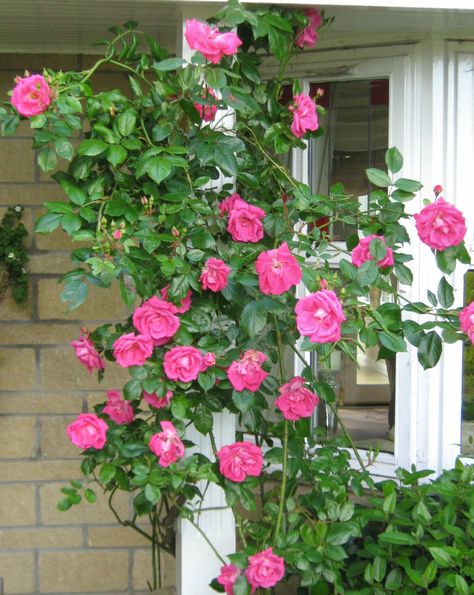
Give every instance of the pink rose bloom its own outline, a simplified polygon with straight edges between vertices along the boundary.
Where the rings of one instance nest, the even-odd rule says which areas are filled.
[[[118,241],[119,240],[121,239],[122,235],[122,231],[120,229],[116,229],[113,233],[113,238]]]
[[[233,207],[229,212],[229,217],[227,227],[228,232],[230,233],[234,241],[247,242],[255,243],[261,240],[264,236],[262,220],[267,214],[261,209],[252,205],[241,199],[233,201]]]
[[[166,467],[183,457],[185,449],[183,444],[177,433],[176,429],[172,423],[168,421],[162,421],[161,426],[163,431],[152,436],[149,442],[149,449],[159,458],[158,462],[162,467]]]
[[[194,106],[199,113],[201,118],[206,122],[210,122],[214,120],[218,109],[216,105],[205,105],[195,102]],[[212,88],[207,88],[202,95],[203,99],[209,99],[209,95],[210,96],[217,100],[217,96]]]
[[[231,272],[231,268],[222,260],[214,258],[210,258],[206,260],[204,268],[200,276],[201,285],[204,290],[209,290],[215,292],[219,292],[227,286],[229,274]]]
[[[153,296],[136,309],[133,315],[133,322],[135,327],[140,333],[151,337],[155,346],[161,345],[168,341],[178,331],[180,324],[180,319],[176,316],[177,310],[175,305],[169,302],[165,301]]]
[[[295,307],[297,327],[302,336],[309,336],[311,342],[324,343],[338,341],[341,337],[341,325],[346,319],[342,309],[342,305],[333,291],[327,290],[321,290],[299,299]]]
[[[297,376],[290,381],[279,388],[280,395],[275,401],[275,405],[282,413],[285,419],[294,421],[311,416],[315,408],[319,404],[319,399],[317,395],[304,386],[304,378]]]
[[[249,564],[245,572],[246,577],[249,583],[252,587],[252,594],[259,588],[266,589],[272,587],[283,578],[285,570],[284,565],[284,559],[274,554],[271,547],[253,556],[249,557]]]
[[[307,8],[304,12],[309,22],[305,28],[299,31],[295,39],[295,44],[302,49],[305,45],[311,48],[313,48],[318,39],[317,29],[322,25],[322,17],[319,11],[313,8]]]
[[[460,326],[462,331],[467,334],[472,344],[474,344],[474,302],[472,302],[459,313]]]
[[[171,400],[174,395],[173,391],[167,390],[164,396],[160,397],[155,393],[151,394],[145,391],[143,391],[142,395],[145,402],[146,402],[151,406],[157,409],[166,407],[170,404]]]
[[[95,414],[83,414],[78,415],[77,419],[67,426],[67,434],[73,445],[83,449],[95,448],[99,450],[103,448],[106,442],[106,433],[109,426]]]
[[[102,357],[100,356],[91,340],[87,336],[82,336],[77,340],[73,341],[69,344],[74,347],[76,356],[80,362],[87,370],[90,374],[95,369],[101,370],[105,368],[105,363]]]
[[[220,33],[217,28],[212,28],[205,23],[200,22],[195,19],[186,20],[185,37],[191,49],[198,51],[208,60],[215,65],[221,60],[224,55],[230,56],[236,53],[238,48],[243,43],[234,32]]]
[[[448,203],[441,196],[434,202],[424,207],[419,214],[414,215],[417,231],[420,238],[423,243],[427,244],[430,248],[442,251],[449,247],[456,246],[462,243],[467,230],[464,217],[460,211],[454,206]]]
[[[203,361],[206,367],[211,367],[215,365],[216,363],[216,356],[213,352],[209,352],[203,355]]]
[[[188,291],[187,295],[181,301],[179,306],[176,306],[177,310],[177,313],[181,314],[187,312],[191,307],[191,298],[192,292]],[[166,285],[161,291],[161,296],[163,300],[168,301],[168,293],[169,285]]]
[[[181,346],[173,348],[164,355],[164,370],[167,377],[171,380],[178,380],[184,382],[189,382],[197,379],[199,373],[206,370],[206,365],[203,359],[202,353],[196,348],[192,346]]]
[[[249,476],[259,477],[263,466],[263,457],[261,448],[249,442],[237,442],[223,447],[216,453],[219,460],[219,467],[222,475],[231,481],[241,483]]]
[[[365,262],[369,260],[374,260],[374,258],[370,252],[370,244],[372,240],[377,239],[381,240],[385,244],[386,242],[384,236],[372,234],[359,240],[359,244],[352,250],[352,264],[357,267],[359,267]],[[393,250],[389,247],[387,247],[386,255],[380,260],[377,263],[380,268],[390,267],[394,265]]]
[[[13,90],[11,98],[11,102],[18,113],[27,118],[40,114],[47,110],[48,106],[50,105],[52,93],[50,87],[42,75],[33,75],[24,78],[16,77],[16,85]]]
[[[258,257],[255,264],[256,271],[259,277],[259,283],[260,291],[265,294],[279,295],[283,293],[300,282],[302,278],[302,271],[296,259],[291,253],[285,241],[279,248],[263,252]]]
[[[113,345],[114,350],[113,353],[115,359],[120,366],[125,368],[133,366],[142,366],[153,353],[153,339],[147,335],[136,335],[132,332],[122,336],[115,341]]]
[[[250,204],[243,200],[238,193],[233,193],[227,197],[227,198],[220,202],[219,207],[220,215],[224,217],[224,214],[229,213],[236,208],[239,204],[242,206],[246,206]]]
[[[289,106],[289,110],[293,113],[293,121],[291,125],[291,132],[298,138],[302,137],[308,130],[313,131],[318,130],[318,118],[316,110],[316,106],[314,102],[308,95],[302,94],[294,96],[294,104]]]
[[[231,564],[226,564],[221,567],[221,572],[217,579],[217,582],[224,587],[226,595],[234,595],[233,586],[240,574],[240,570],[235,565]]]
[[[102,412],[105,413],[115,422],[120,425],[130,423],[134,418],[134,411],[132,406],[129,401],[125,400],[118,391],[107,391],[107,403]]]
[[[236,391],[240,392],[246,389],[250,391],[257,391],[260,387],[262,383],[269,374],[261,368],[261,364],[266,360],[265,354],[259,351],[251,350],[247,350],[239,360],[232,362],[227,371],[227,375],[233,387]]]

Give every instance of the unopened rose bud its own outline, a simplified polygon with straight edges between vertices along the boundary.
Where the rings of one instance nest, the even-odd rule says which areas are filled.
[[[322,97],[324,94],[324,89],[322,88],[317,88],[316,93],[316,98]]]
[[[119,229],[118,229],[113,232],[113,238],[116,240],[120,240],[120,239],[122,235],[122,231]]]
[[[321,279],[320,282],[320,289],[322,290],[326,290],[328,288],[328,284],[326,280],[325,279]]]
[[[433,191],[436,197],[437,197],[442,193],[443,189],[441,185],[435,185],[433,189]]]
[[[174,392],[171,390],[167,390],[165,396],[166,400],[169,400],[174,396]]]
[[[148,204],[148,200],[146,196],[141,196],[140,200],[142,205],[146,206]]]
[[[180,237],[180,233],[178,229],[177,231],[177,228],[173,226],[172,230],[171,231],[172,236],[176,238]]]

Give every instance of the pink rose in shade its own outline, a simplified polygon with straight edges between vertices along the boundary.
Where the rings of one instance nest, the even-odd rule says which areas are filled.
[[[234,241],[255,243],[261,240],[264,235],[262,220],[266,215],[263,210],[248,203],[241,199],[234,201],[233,207],[229,212],[229,217],[227,227],[228,232],[230,233]]]
[[[179,306],[176,306],[177,310],[177,313],[181,314],[187,312],[191,307],[191,298],[192,292],[188,291],[187,295],[181,301]],[[168,293],[169,285],[166,285],[161,291],[161,296],[163,300],[168,301]]]
[[[103,358],[100,356],[91,340],[87,336],[82,336],[77,340],[73,341],[69,344],[74,347],[76,356],[80,362],[87,370],[90,374],[95,369],[99,370],[104,369],[105,365]]]
[[[322,25],[322,17],[319,11],[313,8],[307,8],[304,12],[308,20],[308,25],[297,33],[294,44],[301,48],[305,46],[313,48],[318,39],[317,29]]]
[[[216,363],[216,356],[213,352],[209,352],[203,355],[203,361],[206,366],[207,367],[211,367],[215,365]]]
[[[291,253],[285,241],[279,248],[263,252],[258,257],[255,264],[256,271],[259,277],[259,283],[260,291],[265,294],[279,295],[283,293],[300,282],[302,278],[302,271],[296,259]]]
[[[249,442],[237,442],[223,447],[216,453],[219,460],[220,473],[226,478],[234,482],[242,483],[249,476],[259,477],[263,466],[263,457],[261,448]]]
[[[171,400],[174,395],[173,391],[167,390],[164,396],[160,397],[155,393],[150,394],[144,390],[142,394],[144,401],[148,403],[152,407],[158,409],[163,408],[169,406]]]
[[[42,75],[34,75],[23,78],[16,77],[16,85],[13,90],[11,98],[11,102],[18,113],[27,118],[40,114],[46,111],[51,101],[52,93],[50,87]]]
[[[249,203],[245,202],[238,193],[234,193],[219,203],[219,211],[221,216],[223,216],[227,213],[229,213],[239,204],[246,207]]]
[[[290,381],[279,388],[280,395],[275,401],[275,405],[282,413],[285,419],[294,421],[303,418],[310,417],[319,401],[319,397],[304,386],[304,379],[298,375]]]
[[[163,431],[152,436],[149,442],[149,448],[158,458],[159,466],[166,467],[183,457],[185,448],[177,433],[176,429],[172,423],[168,421],[162,421],[161,426]]]
[[[295,307],[297,327],[302,336],[309,336],[311,342],[324,343],[338,341],[341,337],[341,325],[346,319],[342,309],[342,305],[333,291],[327,290],[321,290],[299,299]]]
[[[294,96],[294,103],[287,108],[293,113],[293,121],[291,125],[291,132],[298,138],[302,137],[307,131],[314,131],[318,129],[318,118],[316,110],[316,106],[314,102],[308,95],[302,94]]]
[[[459,313],[460,327],[463,332],[467,334],[472,344],[474,344],[474,302],[472,302],[467,306]]]
[[[239,360],[232,362],[227,371],[227,375],[233,387],[236,391],[240,392],[246,389],[250,391],[257,391],[260,387],[262,383],[269,374],[261,368],[261,364],[266,360],[266,356],[262,352],[253,350],[247,350]]]
[[[76,420],[67,426],[67,434],[72,444],[82,449],[94,448],[98,450],[103,448],[106,442],[106,433],[109,426],[95,414],[79,414]]]
[[[230,56],[236,53],[238,48],[242,43],[238,36],[233,32],[220,33],[217,28],[212,28],[205,23],[200,22],[195,19],[186,20],[185,37],[191,49],[198,51],[208,60],[215,65],[221,60],[224,55]]]
[[[194,106],[199,113],[202,120],[206,122],[210,122],[214,120],[218,109],[216,105],[213,104],[209,105],[205,105],[195,102]],[[202,98],[208,100],[213,98],[217,100],[217,96],[212,88],[207,88],[203,93]]]
[[[240,570],[235,565],[231,564],[226,564],[221,567],[220,575],[217,578],[217,582],[224,587],[226,595],[234,595],[233,586],[240,574]]]
[[[201,285],[204,290],[209,290],[215,292],[219,292],[227,286],[229,274],[231,272],[231,268],[222,260],[214,258],[210,258],[206,260],[204,268],[200,276]]]
[[[178,380],[184,382],[190,382],[197,379],[199,373],[206,370],[206,365],[203,359],[202,353],[196,348],[192,346],[181,346],[173,348],[164,355],[164,370],[167,377],[171,380]]]
[[[152,338],[154,345],[161,345],[168,341],[177,331],[180,325],[179,319],[176,315],[177,309],[175,305],[169,302],[165,301],[153,296],[136,309],[133,315],[133,323],[135,327],[141,334],[149,336]]]
[[[252,587],[252,594],[259,588],[266,589],[272,587],[283,578],[285,570],[283,558],[278,556],[272,552],[272,548],[269,548],[253,556],[249,557],[249,564],[245,572],[247,580]]]
[[[120,425],[130,423],[134,418],[134,411],[132,406],[129,401],[123,399],[121,395],[118,391],[107,391],[107,401],[106,405],[103,409],[103,413],[105,413],[115,422]]]
[[[414,215],[417,232],[422,242],[428,245],[430,248],[442,251],[449,247],[456,246],[462,243],[467,230],[464,217],[460,211],[454,206],[448,203],[440,196],[435,202],[424,207],[419,214]]]
[[[143,365],[152,354],[153,352],[153,339],[147,335],[136,335],[133,333],[129,333],[122,336],[114,342],[113,347],[114,349],[113,354],[115,359],[120,366],[124,368]]]
[[[378,239],[384,243],[386,242],[384,236],[372,234],[359,240],[359,244],[352,250],[352,264],[358,268],[365,262],[369,260],[375,260],[370,251],[370,245],[373,239]],[[394,265],[393,250],[389,247],[387,247],[386,255],[380,260],[376,262],[380,268],[385,268]]]

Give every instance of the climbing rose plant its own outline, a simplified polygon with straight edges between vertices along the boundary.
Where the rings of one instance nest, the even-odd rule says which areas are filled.
[[[129,370],[130,379],[123,388],[108,392],[91,413],[82,413],[66,429],[71,442],[83,451],[82,471],[88,481],[72,482],[59,506],[63,511],[82,499],[96,500],[89,483],[95,480],[108,495],[112,510],[117,491],[133,493],[134,518],[117,520],[149,537],[153,549],[154,589],[158,584],[157,560],[160,548],[173,552],[163,511],[197,522],[207,484],[220,485],[235,516],[240,538],[240,552],[215,552],[223,566],[212,587],[236,595],[267,591],[282,581],[296,577],[302,588],[332,583],[342,590],[343,545],[360,534],[362,521],[354,521],[354,506],[338,486],[342,480],[358,495],[374,486],[348,434],[335,446],[310,427],[310,418],[319,401],[333,410],[345,432],[335,405],[336,395],[307,362],[310,351],[324,362],[336,349],[355,361],[357,347],[379,347],[379,358],[392,358],[412,344],[424,369],[436,365],[442,351],[442,337],[449,342],[474,338],[474,303],[458,313],[449,279],[458,261],[470,262],[463,242],[466,231],[463,215],[435,191],[435,199],[414,216],[420,239],[431,248],[442,275],[436,295],[430,292],[429,304],[400,299],[398,287],[412,283],[406,206],[422,188],[419,182],[397,176],[404,163],[396,147],[386,151],[387,170],[367,169],[371,190],[367,212],[337,184],[328,196],[317,194],[293,177],[279,157],[323,133],[317,116],[324,110],[286,74],[288,63],[305,47],[313,47],[328,20],[313,8],[302,11],[274,8],[249,12],[232,0],[210,25],[193,19],[186,22],[185,38],[195,52],[190,60],[170,56],[153,38],[145,36],[146,52],[134,22],[113,29],[114,38],[106,44],[104,57],[84,72],[45,72],[16,79],[11,98],[0,110],[2,132],[12,133],[22,118],[30,119],[39,166],[63,188],[64,200],[45,203],[46,212],[37,220],[36,231],[44,235],[60,228],[82,246],[71,253],[75,268],[65,275],[62,299],[72,311],[85,301],[90,286],[109,287],[116,282],[131,315],[123,322],[83,330],[72,344],[80,363],[91,373],[113,376],[118,365]],[[112,64],[128,76],[129,92],[114,89],[98,92],[93,87],[95,71]],[[234,443],[217,445],[213,434],[214,416],[225,410],[236,416],[239,430]],[[213,457],[191,450],[189,427],[209,438]],[[259,70],[269,53],[281,64],[277,79],[264,80]],[[342,221],[353,229],[344,245],[331,235],[333,222]],[[373,308],[366,300],[371,287],[388,293],[392,300]],[[359,471],[350,469],[347,452],[339,446],[352,447],[363,468]],[[300,374],[287,373],[288,350],[300,362]],[[151,520],[150,534],[137,522],[143,516]],[[283,88],[291,89],[293,98],[284,102]],[[333,256],[342,256],[337,270],[332,269]],[[307,484],[304,493],[297,492],[299,481]],[[77,147],[70,140],[80,134]]]

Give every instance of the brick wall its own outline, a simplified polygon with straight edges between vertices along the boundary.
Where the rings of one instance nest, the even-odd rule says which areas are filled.
[[[82,324],[91,328],[110,319],[122,319],[126,314],[116,290],[93,290],[86,304],[67,316],[59,297],[58,276],[69,269],[69,244],[66,235],[60,231],[48,236],[33,236],[33,227],[43,201],[62,199],[61,190],[38,170],[32,150],[28,123],[20,125],[16,137],[0,138],[0,218],[8,205],[22,204],[25,208],[24,221],[29,231],[30,273],[30,289],[27,304],[18,306],[8,294],[0,304],[0,574],[3,581],[5,595],[24,594],[64,594],[145,593],[150,579],[150,559],[145,540],[131,529],[120,527],[110,512],[104,498],[93,504],[83,503],[66,512],[58,512],[56,505],[61,496],[59,489],[71,480],[80,478],[78,451],[66,439],[65,427],[79,413],[104,398],[104,389],[120,388],[128,374],[117,366],[108,363],[103,383],[99,388],[95,376],[88,374],[77,361],[69,342],[77,337]],[[0,97],[4,98],[16,75],[26,70],[41,71],[43,66],[66,69],[82,67],[82,58],[73,56],[0,55]],[[165,556],[162,566],[163,594],[171,594],[174,581],[174,560]],[[123,85],[121,76],[113,72],[99,74],[96,81],[104,89]],[[123,516],[130,512],[130,501],[122,496],[116,504]]]

